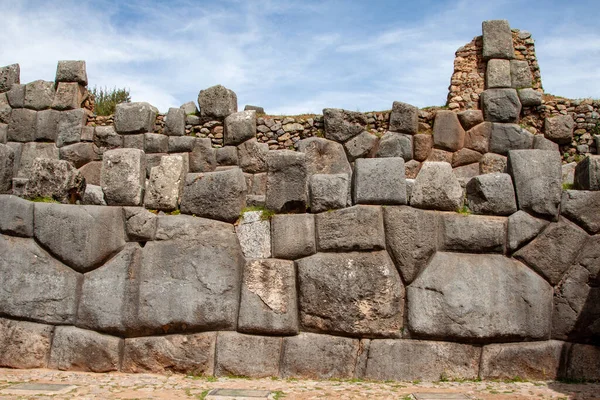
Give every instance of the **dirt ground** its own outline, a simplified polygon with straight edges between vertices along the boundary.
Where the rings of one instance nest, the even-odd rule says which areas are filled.
[[[221,388],[258,389],[273,391],[275,399],[297,399],[301,400],[316,399],[390,399],[410,400],[412,393],[434,392],[439,393],[462,393],[473,399],[497,400],[506,399],[600,399],[600,383],[579,383],[575,384],[552,382],[498,382],[492,381],[470,382],[391,382],[324,380],[266,379],[194,377],[175,374],[167,375],[108,373],[101,374],[47,370],[17,370],[0,368],[0,399],[140,399],[202,399],[210,389]],[[67,393],[48,395],[24,394],[18,395],[1,393],[6,389],[15,384],[24,382],[71,384],[77,386]]]

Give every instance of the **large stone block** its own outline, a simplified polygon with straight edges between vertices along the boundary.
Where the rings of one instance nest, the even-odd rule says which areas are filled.
[[[563,191],[561,205],[561,213],[581,226],[590,234],[595,234],[600,232],[600,192],[575,190]]]
[[[453,111],[447,110],[439,110],[436,114],[433,130],[434,147],[454,152],[461,149],[464,145],[465,132],[460,123],[457,116]]]
[[[54,82],[40,80],[36,80],[25,85],[25,90],[24,107],[29,109],[38,110],[46,109],[51,107],[54,99],[55,91],[55,87]]]
[[[59,160],[60,155],[59,150],[54,143],[29,142],[22,145],[19,162],[19,166],[17,176],[19,177],[28,178],[32,172],[34,161],[38,159]]]
[[[101,175],[101,184],[108,205],[136,206],[143,204],[146,174],[145,153],[138,149],[113,149],[105,152],[103,156],[103,161]]]
[[[224,145],[237,145],[256,136],[256,111],[243,111],[231,114],[226,117],[224,121]]]
[[[96,152],[93,143],[87,142],[80,142],[69,145],[59,148],[59,155],[60,159],[68,161],[72,164],[77,168],[80,168],[84,165],[92,161],[99,160],[100,158]]]
[[[322,213],[316,215],[316,234],[318,247],[319,251],[344,251],[367,250],[377,250],[385,248],[385,242],[382,207],[374,206],[357,205],[349,208]]]
[[[247,187],[243,172],[238,168],[234,168],[228,170],[194,174],[187,174],[181,200],[181,212],[188,214],[193,214],[204,217],[230,222],[237,220],[246,204]]]
[[[282,344],[282,338],[276,337],[257,336],[245,335],[234,332],[219,332],[217,340],[216,351],[215,376],[239,376],[255,378],[276,377],[279,375],[279,363]]]
[[[600,381],[600,347],[596,346],[581,344],[573,344],[571,350],[567,366],[566,374],[566,378],[575,380]]]
[[[10,90],[13,84],[20,84],[20,68],[19,64],[10,64],[12,65],[5,66],[0,68],[0,93],[6,92]]]
[[[75,318],[77,303],[77,289],[81,280],[81,275],[54,259],[31,239],[18,238],[0,235],[0,279],[3,289],[0,293],[0,314],[5,316],[42,322],[50,324],[71,324],[75,322]]]
[[[48,140],[52,142],[56,141],[58,133],[58,125],[60,117],[60,112],[56,110],[49,109],[37,112],[36,118],[35,139],[38,140]]]
[[[12,195],[0,195],[0,210],[3,210],[0,214],[0,232],[10,235],[25,237],[33,237],[33,231],[34,203]]]
[[[523,107],[534,107],[538,106],[542,104],[542,98],[543,92],[535,90],[531,88],[524,88],[522,89],[518,89],[518,95],[521,103]]]
[[[351,162],[359,158],[363,157],[367,157],[373,150],[376,146],[378,142],[377,136],[366,131],[363,131],[358,135],[350,139],[344,143],[344,147],[349,160]]]
[[[215,344],[217,334],[213,332],[186,335],[176,335],[145,337],[125,339],[123,353],[122,371],[128,373],[156,373],[163,374],[169,372],[181,373],[196,376],[212,376],[214,371]]]
[[[86,180],[86,184],[99,186],[100,184],[101,173],[102,163],[101,161],[92,161],[79,168],[80,172],[85,179]]]
[[[484,114],[485,121],[493,122],[514,123],[518,121],[521,110],[521,104],[515,89],[486,89],[481,95],[481,102]]]
[[[538,339],[547,338],[550,332],[552,292],[552,287],[541,277],[519,262],[499,255],[483,254],[482,255],[436,252],[429,265],[407,289],[408,313],[409,328],[415,337],[439,337],[478,341],[518,339]]]
[[[542,135],[537,134],[539,135],[534,135],[533,140],[533,149],[545,150],[560,151],[559,146],[558,144],[546,138]]]
[[[266,160],[269,152],[269,146],[265,143],[260,143],[254,138],[253,138],[237,146],[237,158],[241,169],[247,173],[259,173],[267,171],[267,164]]]
[[[558,283],[564,273],[573,263],[578,255],[581,248],[585,243],[588,237],[586,233],[575,225],[563,219],[561,219],[558,223],[554,223],[549,226],[534,240],[515,254],[515,257],[521,259],[537,271],[554,285]]]
[[[353,201],[357,204],[406,204],[407,200],[406,195],[405,168],[403,159],[398,157],[385,158],[359,159],[355,162],[354,170]]]
[[[510,59],[514,58],[514,50],[511,29],[507,20],[487,20],[482,22],[483,42],[483,58],[486,59],[497,58],[506,59]]]
[[[157,215],[141,207],[124,207],[123,210],[126,223],[126,233],[129,241],[140,241],[144,242],[150,240],[154,240],[157,227]]]
[[[215,170],[216,166],[216,154],[212,146],[211,140],[208,138],[196,138],[193,148],[189,156],[189,168],[190,172],[210,172]]]
[[[508,163],[507,168],[513,179],[519,209],[532,213],[557,219],[561,199],[562,185],[562,179],[561,158],[559,152],[540,150],[511,150],[508,154]]]
[[[355,339],[308,333],[301,333],[296,336],[283,338],[280,375],[286,378],[293,377],[309,379],[352,379],[360,348],[360,341]]]
[[[187,216],[166,216],[159,218],[156,236],[157,241],[148,242],[142,250],[142,264],[139,276],[139,293],[138,308],[139,328],[142,333],[173,333],[185,331],[224,330],[235,329],[238,315],[240,284],[244,259],[232,226],[226,223]]]
[[[273,257],[287,259],[297,259],[314,254],[316,251],[315,228],[314,215],[310,214],[289,214],[287,215],[274,215],[271,220],[272,236],[272,249]]]
[[[390,114],[389,130],[395,132],[403,133],[413,135],[417,134],[418,130],[418,108],[409,104],[396,101],[393,102],[392,111]]]
[[[328,108],[323,110],[325,138],[338,142],[345,142],[363,132],[364,130],[363,126],[366,125],[366,118],[360,113],[338,109]]]
[[[123,137],[116,132],[113,126],[96,126],[94,131],[93,142],[96,147],[99,154],[102,154],[106,151],[123,147],[124,142]]]
[[[193,136],[170,136],[168,139],[168,153],[185,153],[193,151],[197,138]]]
[[[533,78],[529,64],[528,60],[510,60],[510,67],[511,87],[517,89],[528,88],[532,88]]]
[[[153,131],[153,127],[157,112],[153,106],[146,102],[135,102],[131,103],[123,103],[117,104],[114,116],[114,125],[117,132],[121,134],[127,134],[151,132]]]
[[[198,97],[198,103],[200,110],[200,115],[203,117],[215,118],[219,119],[224,118],[233,113],[237,112],[238,108],[237,103],[237,96],[233,91],[220,85],[216,85],[204,90],[200,90]]]
[[[185,135],[185,112],[180,108],[169,108],[169,109],[166,115],[165,127],[164,131],[166,135],[173,136],[180,136]]]
[[[431,152],[433,145],[433,136],[430,134],[417,134],[413,136],[413,145],[414,149],[413,154],[414,159],[418,161],[425,161],[429,156]]]
[[[482,154],[476,151],[467,148],[463,148],[453,154],[451,164],[453,168],[464,166],[470,164],[477,164],[480,160],[482,158]],[[477,173],[479,173],[479,169],[477,167]]]
[[[25,109],[14,109],[11,113],[9,122],[8,123],[8,128],[7,137],[8,141],[21,142],[31,142],[35,140],[36,136],[37,112],[33,110]]]
[[[416,178],[413,189],[411,199],[411,203],[412,207],[431,209],[454,211],[458,210],[462,206],[463,198],[463,189],[452,171],[451,165],[444,162],[424,162]]]
[[[550,222],[536,218],[521,210],[513,214],[508,219],[508,227],[507,242],[508,248],[511,252],[516,250],[537,236]]]
[[[87,184],[85,192],[80,204],[87,205],[107,205],[104,198],[104,194],[101,187],[97,185],[91,185]]]
[[[434,213],[409,207],[384,207],[385,233],[388,249],[405,283],[411,283],[427,263],[429,259],[435,252],[437,247],[438,219]]]
[[[54,99],[52,104],[52,108],[58,110],[68,110],[75,109],[80,107],[82,102],[85,88],[77,83],[60,82],[58,83]]]
[[[458,118],[463,128],[467,131],[483,122],[483,114],[481,110],[465,110],[457,113]]]
[[[26,186],[25,197],[34,198],[39,197],[52,198],[62,203],[74,203],[78,200],[82,199],[85,192],[86,183],[80,172],[68,161],[48,159],[36,158],[33,163],[28,176],[29,181]]]
[[[305,154],[287,150],[270,151],[267,156],[267,169],[266,207],[276,212],[290,212],[294,211],[305,212],[307,204],[307,183],[308,178]]]
[[[135,333],[135,295],[137,288],[137,278],[139,273],[141,248],[137,243],[130,243],[120,252],[103,266],[85,274],[81,291],[78,313],[77,325],[82,328],[122,335]]]
[[[16,83],[12,85],[12,86],[8,92],[6,92],[8,102],[12,108],[23,108],[25,100],[25,85]]]
[[[58,124],[58,131],[56,141],[57,146],[60,147],[73,143],[80,142],[81,138],[82,128],[86,125],[87,117],[86,110],[81,108],[81,109],[70,110],[61,112]]]
[[[244,269],[238,323],[238,331],[253,334],[282,335],[292,335],[298,333],[298,311],[296,291],[296,274],[294,262],[289,260],[267,259],[256,259],[247,261]]]
[[[170,211],[178,208],[179,202],[183,188],[185,176],[187,169],[182,155],[170,155],[161,158],[160,165],[151,169],[150,177],[146,186],[146,193],[144,199],[144,204],[146,208]]]
[[[117,371],[120,366],[120,351],[122,347],[122,339],[98,333],[69,326],[58,326],[55,330],[48,366],[53,369],[90,372],[104,372]]]
[[[85,61],[81,60],[59,60],[57,66],[55,81],[58,82],[76,82],[82,85],[87,86],[88,82],[86,70],[86,65]]]
[[[111,256],[122,249],[125,244],[125,231],[121,209],[114,207],[64,205],[44,203],[36,203],[34,214],[34,233],[37,240],[54,255],[75,270],[81,272],[87,272],[96,268],[101,265]]]
[[[464,147],[478,152],[484,154],[488,152],[489,146],[489,141],[491,136],[492,130],[492,123],[488,122],[483,122],[473,127],[467,131],[465,136]]]
[[[244,255],[245,259],[267,258],[271,257],[271,226],[269,218],[265,216],[262,211],[247,211],[243,213],[235,226],[235,230]]]
[[[382,381],[387,380],[407,381],[420,380],[437,381],[443,379],[477,379],[481,349],[474,345],[444,342],[409,340],[387,340],[371,340],[365,378]]]
[[[12,181],[14,169],[15,158],[15,154],[12,148],[7,145],[0,143],[0,193],[9,193],[12,188]]]
[[[459,251],[475,253],[504,252],[507,220],[507,218],[469,215],[464,215],[453,213],[443,213],[440,217],[440,239],[439,248],[448,251]]]
[[[510,175],[503,173],[493,173],[476,176],[468,182],[466,187],[467,205],[469,209],[476,214],[507,215],[511,215],[517,211],[516,199],[513,184]]]
[[[574,181],[576,187],[583,190],[600,191],[600,155],[589,155],[578,163],[575,170],[575,177]]]
[[[547,341],[528,343],[491,344],[483,347],[480,377],[484,379],[491,379],[510,380],[516,377],[527,380],[556,380],[564,377],[565,354],[569,345],[563,342],[551,340]]]
[[[491,153],[485,153],[482,157],[479,163],[480,171],[481,174],[498,173],[505,173],[507,165],[507,157],[499,154]]]
[[[502,59],[490,59],[487,64],[486,69],[486,89],[497,88],[511,88],[511,64],[510,60]]]
[[[548,117],[544,119],[544,136],[548,139],[560,144],[569,144],[573,138],[573,131],[575,126],[575,122],[572,116],[568,115],[558,115],[548,118]]]
[[[387,131],[381,138],[378,145],[376,156],[379,157],[399,157],[407,161],[411,160],[413,157],[413,136],[395,132]]]
[[[123,135],[123,147],[126,148],[133,148],[143,150],[145,149],[145,134],[134,134],[130,135]]]
[[[298,269],[300,318],[302,330],[359,337],[399,337],[403,326],[404,288],[399,275],[387,252],[318,253],[297,261]]]
[[[347,174],[334,174],[330,175],[322,174],[315,174],[309,177],[309,190],[310,206],[311,212],[315,213],[342,208],[346,207],[348,200],[348,195],[350,191],[350,180]]]
[[[220,148],[215,149],[216,155],[216,161],[218,166],[238,166],[238,151],[237,147],[233,146],[225,146]]]
[[[45,325],[22,321],[16,321],[0,318],[0,344],[3,350],[0,354],[0,367],[28,369],[31,368],[46,368],[49,355],[54,327],[50,325]]]
[[[164,153],[168,152],[169,138],[168,136],[161,134],[145,133],[144,144],[146,154],[147,153]]]

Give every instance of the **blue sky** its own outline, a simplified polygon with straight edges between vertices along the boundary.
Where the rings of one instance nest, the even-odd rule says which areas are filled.
[[[549,93],[575,98],[591,97],[600,98],[600,26],[598,22],[598,0],[580,1],[463,0],[441,1],[373,0],[369,1],[307,0],[144,1],[138,0],[50,1],[0,0],[3,21],[0,25],[0,65],[20,63],[22,83],[38,79],[53,80],[57,61],[63,59],[86,59],[90,87],[129,87],[133,101],[148,101],[163,111],[191,100],[196,101],[199,90],[219,83],[237,92],[240,110],[246,104],[262,105],[270,114],[320,113],[325,106],[364,111],[389,109],[395,99],[422,107],[444,104],[453,68],[454,51],[481,33],[481,21],[488,19],[508,19],[512,27],[532,32],[541,69],[544,88]]]

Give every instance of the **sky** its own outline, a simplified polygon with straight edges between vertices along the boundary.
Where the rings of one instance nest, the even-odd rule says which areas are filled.
[[[445,104],[456,49],[481,34],[481,21],[489,19],[508,19],[512,28],[530,31],[534,37],[545,92],[571,98],[600,97],[600,26],[598,22],[598,0],[543,1],[519,0],[406,0],[223,0],[219,1],[65,0],[56,1],[0,0],[2,19],[0,26],[0,65],[20,64],[22,84],[39,79],[54,80],[57,60],[86,60],[89,87],[128,88],[133,101],[147,101],[163,112],[189,101],[196,102],[199,90],[220,84],[236,92],[240,111],[247,104],[263,106],[267,113],[289,115],[320,112],[327,107],[366,111],[390,109],[393,101],[402,101],[421,107]]]

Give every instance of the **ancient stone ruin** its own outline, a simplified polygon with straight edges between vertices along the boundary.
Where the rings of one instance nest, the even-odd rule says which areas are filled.
[[[484,21],[483,35],[458,51],[447,107],[422,110],[398,100],[388,112],[361,113],[331,108],[316,116],[284,117],[263,115],[257,106],[239,112],[235,92],[220,85],[200,91],[197,105],[189,102],[162,115],[149,103],[122,103],[111,118],[93,115],[84,61],[59,61],[55,82],[20,83],[18,64],[0,69],[0,193],[0,272],[0,367],[95,371],[156,372],[174,371],[188,374],[391,380],[488,379],[600,379],[600,157],[597,153],[598,101],[557,99],[544,94],[530,33],[510,29],[507,21]]]

